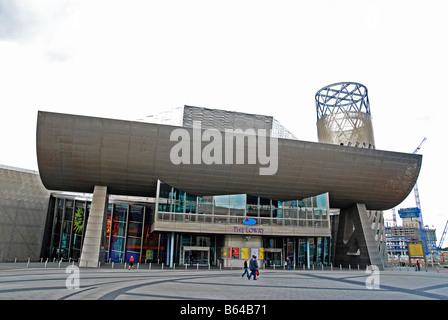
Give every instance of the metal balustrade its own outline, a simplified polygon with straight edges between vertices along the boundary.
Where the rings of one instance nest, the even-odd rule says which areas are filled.
[[[254,219],[256,222],[255,226],[267,226],[288,227],[295,226],[311,228],[329,228],[329,221],[323,218],[319,219],[282,218],[260,217],[250,217],[226,215],[199,214],[189,213],[163,212],[158,211],[156,221],[171,222],[194,223],[224,224],[229,224],[236,225],[243,224],[243,221],[247,218]]]

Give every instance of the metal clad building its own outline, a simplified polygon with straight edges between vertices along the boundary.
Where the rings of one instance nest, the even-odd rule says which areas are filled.
[[[0,261],[14,261],[16,258],[23,261],[29,258],[33,260],[39,259],[40,255],[46,219],[50,192],[46,190],[41,181],[38,172],[1,165],[0,168]]]
[[[134,254],[142,261],[162,261],[167,264],[184,264],[193,259],[207,261],[213,265],[236,266],[253,250],[267,263],[281,264],[287,256],[294,264],[331,263],[329,209],[336,208],[346,210],[356,230],[362,230],[368,225],[381,225],[381,220],[367,210],[385,210],[402,202],[413,188],[421,166],[422,156],[365,148],[355,148],[344,145],[301,141],[296,139],[278,138],[278,169],[274,175],[260,175],[261,164],[247,162],[251,148],[247,145],[244,149],[244,163],[172,163],[169,153],[178,142],[171,139],[171,132],[180,129],[192,138],[188,158],[193,159],[194,145],[203,151],[210,141],[202,141],[201,137],[207,129],[214,129],[224,137],[226,129],[254,130],[256,143],[268,136],[290,136],[288,131],[271,117],[185,106],[181,116],[175,116],[177,126],[63,114],[39,111],[37,127],[37,150],[39,169],[43,183],[48,189],[92,193],[130,196],[151,197],[155,199],[153,203],[118,204],[110,203],[106,210],[103,205],[97,214],[110,234],[99,236],[86,230],[82,237],[100,239],[81,251],[98,253],[94,257],[80,256],[81,266],[95,266],[98,260],[124,261]],[[373,233],[349,243],[343,255],[362,265],[380,263]],[[249,228],[243,224],[246,217],[254,219],[257,227]],[[152,118],[166,123],[170,118],[169,112]],[[53,246],[48,252],[63,252]],[[266,134],[258,135],[260,129],[267,130]],[[133,219],[130,213],[140,211]],[[110,230],[117,230],[118,234],[112,235]],[[227,152],[223,143],[221,153]],[[72,249],[64,248],[70,256]],[[136,229],[128,233],[131,225]],[[108,201],[104,196],[100,202]]]
[[[126,262],[132,256],[136,262],[163,263],[170,266],[198,263],[208,265],[229,267],[241,266],[242,260],[255,254],[265,266],[282,265],[286,259],[296,266],[339,264],[381,265],[380,251],[382,220],[381,210],[392,208],[402,202],[412,190],[421,168],[422,156],[418,155],[380,150],[375,147],[370,118],[370,108],[365,87],[355,83],[341,83],[325,87],[316,94],[319,143],[299,140],[273,117],[269,116],[187,106],[134,121],[130,121],[39,111],[37,119],[36,143],[40,180],[37,173],[25,173],[18,170],[3,170],[0,214],[1,226],[28,228],[20,222],[28,213],[34,228],[24,243],[41,246],[32,258],[41,253],[41,258],[78,260],[80,267],[97,267],[99,262]],[[3,251],[0,259],[7,260],[21,250],[26,257],[30,252],[17,245],[14,233],[2,232]],[[331,232],[330,209],[340,209],[339,225]],[[204,159],[207,150],[214,161]],[[331,251],[333,233],[333,249],[337,246],[336,254]],[[12,201],[11,193],[19,195]],[[41,238],[32,240],[39,233]]]

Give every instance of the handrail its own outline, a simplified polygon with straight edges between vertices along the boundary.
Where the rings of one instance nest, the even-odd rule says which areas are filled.
[[[248,217],[255,220],[258,226],[273,226],[282,227],[299,226],[311,228],[329,228],[329,219],[312,219],[290,218],[285,218],[263,217],[224,215],[188,213],[183,213],[160,211],[156,211],[156,221],[172,222],[176,221],[178,222],[191,223],[230,224],[242,224],[244,220]]]

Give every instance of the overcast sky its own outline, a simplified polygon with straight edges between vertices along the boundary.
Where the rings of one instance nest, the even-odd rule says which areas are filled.
[[[422,209],[425,224],[436,227],[439,239],[448,218],[445,201],[448,178],[445,155],[448,107],[445,97],[448,88],[447,1],[335,1],[206,1],[20,0],[0,0],[0,164],[37,170],[35,135],[38,110],[133,120],[170,108],[186,105],[223,109],[274,116],[301,140],[317,141],[315,94],[322,87],[335,82],[348,81],[360,82],[368,88],[377,149],[412,153],[425,137],[429,138],[421,150],[423,165],[418,182]],[[412,193],[397,209],[417,206]],[[391,211],[386,211],[386,218],[391,218]]]

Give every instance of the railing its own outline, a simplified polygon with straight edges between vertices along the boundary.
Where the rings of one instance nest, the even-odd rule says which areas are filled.
[[[305,219],[283,218],[259,217],[250,217],[230,215],[195,214],[193,213],[184,213],[162,212],[158,211],[156,221],[171,222],[194,223],[224,224],[243,224],[243,220],[247,218],[254,219],[257,226],[266,226],[289,227],[294,226],[310,228],[329,228],[329,221],[326,219]]]

